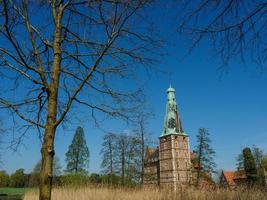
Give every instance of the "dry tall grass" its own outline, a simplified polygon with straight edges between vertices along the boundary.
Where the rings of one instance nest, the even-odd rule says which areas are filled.
[[[267,199],[267,195],[266,191],[258,190],[245,190],[229,191],[217,190],[209,191],[189,189],[184,190],[180,190],[175,193],[167,190],[151,189],[111,189],[102,187],[96,188],[98,187],[86,187],[82,188],[57,188],[53,189],[52,196],[52,200],[263,200]],[[25,194],[24,200],[38,200],[38,191],[30,191]]]

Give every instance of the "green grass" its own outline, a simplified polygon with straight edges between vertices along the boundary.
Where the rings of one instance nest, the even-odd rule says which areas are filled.
[[[25,193],[25,192],[29,190],[30,189],[24,188],[0,188],[0,200],[20,200]]]

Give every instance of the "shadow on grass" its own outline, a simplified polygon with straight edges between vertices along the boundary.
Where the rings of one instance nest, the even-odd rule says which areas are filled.
[[[20,195],[14,195],[0,194],[0,200],[22,200],[22,196]]]
[[[18,188],[6,187],[2,187],[4,188],[0,188],[0,200],[22,200],[23,198],[23,196],[28,189],[29,191],[29,188]]]

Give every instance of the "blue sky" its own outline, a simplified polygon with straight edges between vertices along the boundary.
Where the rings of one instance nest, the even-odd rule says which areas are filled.
[[[187,45],[188,41],[181,39],[173,32],[168,30],[176,22],[174,21],[167,23],[159,23],[161,32],[169,39],[165,48],[163,50],[168,54],[157,65],[158,68],[168,71],[171,75],[159,73],[151,73],[149,77],[143,77],[145,80],[145,90],[147,97],[148,103],[152,108],[155,114],[154,118],[150,120],[148,127],[151,133],[151,139],[156,140],[161,133],[163,126],[166,98],[166,90],[171,82],[172,86],[176,89],[176,96],[184,129],[190,137],[190,145],[192,150],[195,146],[197,130],[201,127],[209,128],[211,135],[212,145],[216,153],[215,160],[219,169],[231,170],[235,168],[236,158],[243,147],[255,144],[261,148],[267,153],[267,95],[266,91],[267,83],[267,73],[261,74],[257,72],[257,67],[252,63],[247,62],[246,69],[237,59],[230,64],[229,69],[223,76],[217,70],[220,65],[220,59],[212,55],[207,41],[205,41],[190,54],[184,57],[187,51]],[[104,133],[98,129],[89,121],[85,119],[79,124],[70,124],[67,129],[58,129],[55,145],[56,150],[56,154],[59,158],[63,167],[65,166],[64,160],[67,149],[71,141],[76,128],[79,125],[83,127],[86,135],[86,139],[90,150],[90,172],[100,172],[101,155],[99,154]],[[23,168],[29,173],[40,158],[40,143],[35,133],[29,132],[24,139],[22,144],[17,152],[14,152],[9,149],[5,149],[2,156],[3,162],[1,168],[10,173],[19,168]],[[106,129],[115,130],[119,132],[128,131],[127,127],[119,121],[108,123]]]
[[[205,47],[196,49],[193,53],[181,61],[176,53],[180,51],[178,46],[174,46],[171,52],[159,66],[172,72],[172,76],[161,74],[152,74],[146,84],[145,91],[150,105],[155,113],[155,118],[149,121],[149,129],[152,134],[151,137],[155,141],[162,131],[165,110],[166,96],[166,90],[169,85],[171,78],[171,84],[176,90],[176,96],[185,131],[189,134],[191,143],[190,144],[192,150],[195,145],[197,130],[200,127],[205,127],[210,129],[212,145],[216,152],[215,160],[219,169],[234,169],[235,165],[236,157],[243,147],[255,144],[267,152],[267,95],[266,91],[267,79],[267,74],[258,74],[256,71],[256,66],[251,65],[246,71],[240,64],[231,65],[230,71],[221,78],[218,72],[219,60],[211,57]],[[9,172],[13,172],[16,168],[24,168],[28,173],[40,157],[40,143],[35,135],[30,132],[17,153],[10,150],[5,150],[3,157],[4,163],[3,168]],[[90,162],[90,172],[99,172],[101,160],[100,152],[103,134],[105,134],[85,120],[85,122],[81,124],[86,134],[86,139],[91,153]],[[63,167],[64,163],[65,154],[73,136],[76,126],[75,123],[66,130],[59,129],[57,134],[56,143],[56,153],[60,160]],[[128,129],[119,122],[116,123],[110,123],[108,129],[123,131]]]

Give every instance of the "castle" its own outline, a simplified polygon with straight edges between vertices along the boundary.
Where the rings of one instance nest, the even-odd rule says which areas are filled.
[[[186,186],[190,184],[192,180],[191,164],[190,153],[189,141],[189,137],[183,130],[181,121],[176,102],[175,95],[175,90],[170,86],[167,90],[167,97],[166,112],[164,122],[164,126],[163,131],[159,138],[159,145],[156,149],[148,148],[146,152],[146,157],[144,167],[144,184],[152,186],[153,185],[159,185],[162,187],[170,187],[174,189],[178,187]]]

